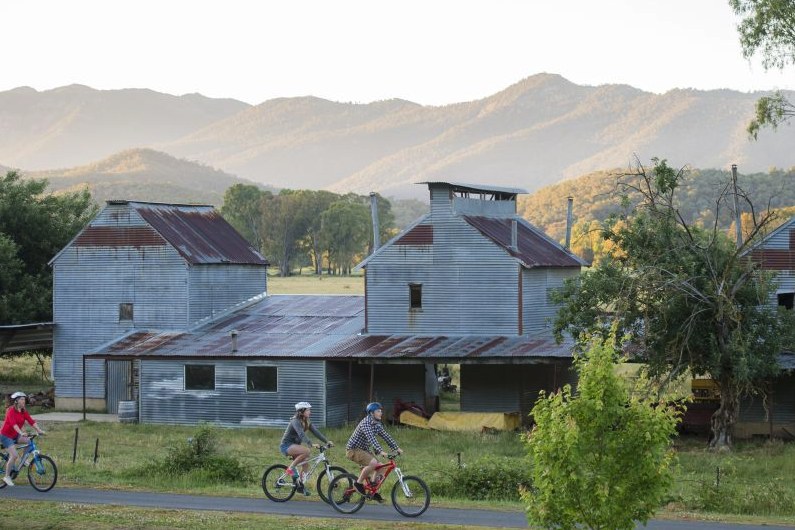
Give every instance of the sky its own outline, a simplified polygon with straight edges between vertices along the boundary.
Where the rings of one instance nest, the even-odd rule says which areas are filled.
[[[213,98],[234,98],[254,105],[273,98],[311,95],[336,101],[364,103],[397,97],[426,105],[441,105],[484,98],[536,73],[556,73],[580,85],[625,84],[659,94],[675,88],[755,90],[795,89],[795,67],[766,73],[759,60],[743,59],[736,30],[737,21],[726,0],[279,0],[99,0],[0,1],[0,92],[24,85],[43,90],[76,83],[99,89],[145,88],[176,95],[197,92]]]

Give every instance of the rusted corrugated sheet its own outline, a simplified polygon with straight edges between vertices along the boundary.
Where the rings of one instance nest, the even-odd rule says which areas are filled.
[[[395,245],[429,245],[433,244],[433,226],[429,224],[422,224],[414,227],[394,242]]]
[[[190,332],[136,331],[119,340],[94,352],[94,357],[147,357],[151,356],[232,357],[301,357],[320,358],[325,351],[344,339],[356,336],[363,328],[364,301],[362,296],[314,296],[279,295],[267,297],[260,302],[241,309],[218,321],[209,323]],[[233,352],[231,330],[237,333],[236,343],[237,351]]]
[[[752,251],[751,256],[753,261],[759,263],[762,269],[767,270],[795,270],[795,251],[791,250],[758,248]]]
[[[264,257],[258,252],[210,206],[193,206],[131,202],[130,206],[183,256],[190,264],[227,263],[263,265],[269,264]]]
[[[413,336],[383,335],[381,336],[360,336],[341,343],[335,348],[327,352],[327,357],[346,358],[370,358],[403,359],[414,358],[430,360],[437,359],[451,360],[540,358],[541,357],[572,358],[573,342],[566,341],[558,345],[553,338],[548,336],[527,337],[493,336]]]
[[[521,261],[525,267],[581,267],[584,263],[580,259],[529,227],[521,220],[506,218],[475,216],[464,216],[465,221]],[[512,220],[517,220],[517,249],[511,248],[512,232]]]
[[[362,335],[364,301],[362,296],[322,296],[276,295],[242,309],[217,322],[208,324],[192,332],[160,332],[136,331],[114,343],[92,353],[91,357],[214,357],[233,358],[256,357],[331,359],[349,358],[388,359],[476,359],[499,358],[571,357],[572,343],[556,344],[551,336],[516,337],[506,336],[382,335],[373,336]],[[231,330],[237,331],[237,352],[232,351]]]
[[[153,229],[149,227],[119,226],[88,226],[74,239],[74,245],[78,247],[104,247],[111,248],[132,247],[136,248],[147,247],[161,247],[166,245],[166,240]]]

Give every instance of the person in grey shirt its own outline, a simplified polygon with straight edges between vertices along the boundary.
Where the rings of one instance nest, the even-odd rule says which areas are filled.
[[[293,481],[297,486],[297,491],[306,495],[311,495],[303,483],[302,476],[298,471],[298,465],[309,459],[310,447],[320,448],[320,444],[313,444],[311,440],[306,433],[310,432],[322,442],[332,448],[334,443],[330,441],[310,422],[311,410],[311,404],[303,401],[295,404],[296,413],[291,419],[283,435],[280,446],[281,453],[293,459],[286,473],[291,476]],[[307,471],[308,466],[305,462],[301,467],[304,475]]]

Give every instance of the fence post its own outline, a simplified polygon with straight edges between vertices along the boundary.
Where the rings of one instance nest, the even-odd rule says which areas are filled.
[[[74,443],[73,446],[73,455],[72,462],[75,463],[77,450],[78,436],[79,429],[77,426],[75,429]]]
[[[99,438],[97,437],[95,445],[95,448],[93,461],[94,465],[96,465],[98,458],[98,452],[99,442]]]
[[[461,463],[461,452],[458,452],[457,455],[458,467],[460,470],[462,466]]]
[[[720,485],[720,467],[718,466],[716,466],[716,490],[719,489]]]

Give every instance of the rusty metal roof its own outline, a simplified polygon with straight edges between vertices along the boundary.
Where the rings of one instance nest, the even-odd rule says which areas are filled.
[[[510,217],[462,216],[465,221],[500,246],[517,259],[527,268],[538,267],[579,267],[587,265],[587,263],[555,242],[520,218]],[[511,246],[513,220],[517,225],[517,249],[511,248]]]
[[[269,264],[265,258],[257,251],[211,206],[199,206],[136,202],[127,203],[161,236],[170,244],[191,264],[204,264],[225,263],[263,265]]]
[[[91,353],[89,357],[202,357],[243,358],[260,357],[330,359],[350,358],[355,359],[452,359],[480,361],[552,357],[571,358],[573,343],[556,344],[552,336],[519,337],[483,336],[361,335],[364,319],[364,296],[274,295],[190,332],[178,332],[143,330],[133,332],[111,344],[102,347]],[[237,331],[237,352],[232,352],[232,330]]]
[[[135,331],[108,345],[98,348],[88,357],[174,357],[249,358],[253,357],[339,359],[343,358],[411,360],[415,358],[427,360],[440,359],[481,361],[492,359],[499,361],[535,358],[571,358],[572,343],[556,344],[552,336],[474,336],[360,335],[364,322],[364,297],[357,296],[273,295],[191,332],[176,332],[145,330]],[[237,351],[232,353],[232,330],[237,331]]]
[[[319,357],[341,340],[355,336],[362,330],[364,323],[364,298],[360,296],[271,295],[258,302],[234,312],[224,318],[188,332],[176,332],[152,330],[135,331],[110,344],[99,348],[90,355],[96,357],[146,357],[151,356],[232,357]],[[237,333],[237,351],[232,353],[232,339],[230,334],[234,329]]]
[[[382,335],[359,336],[343,342],[327,352],[327,358],[396,359],[421,359],[430,361],[436,359],[465,361],[512,360],[535,358],[571,358],[574,345],[573,341],[565,341],[558,345],[552,336],[547,334],[535,336],[480,336]]]

